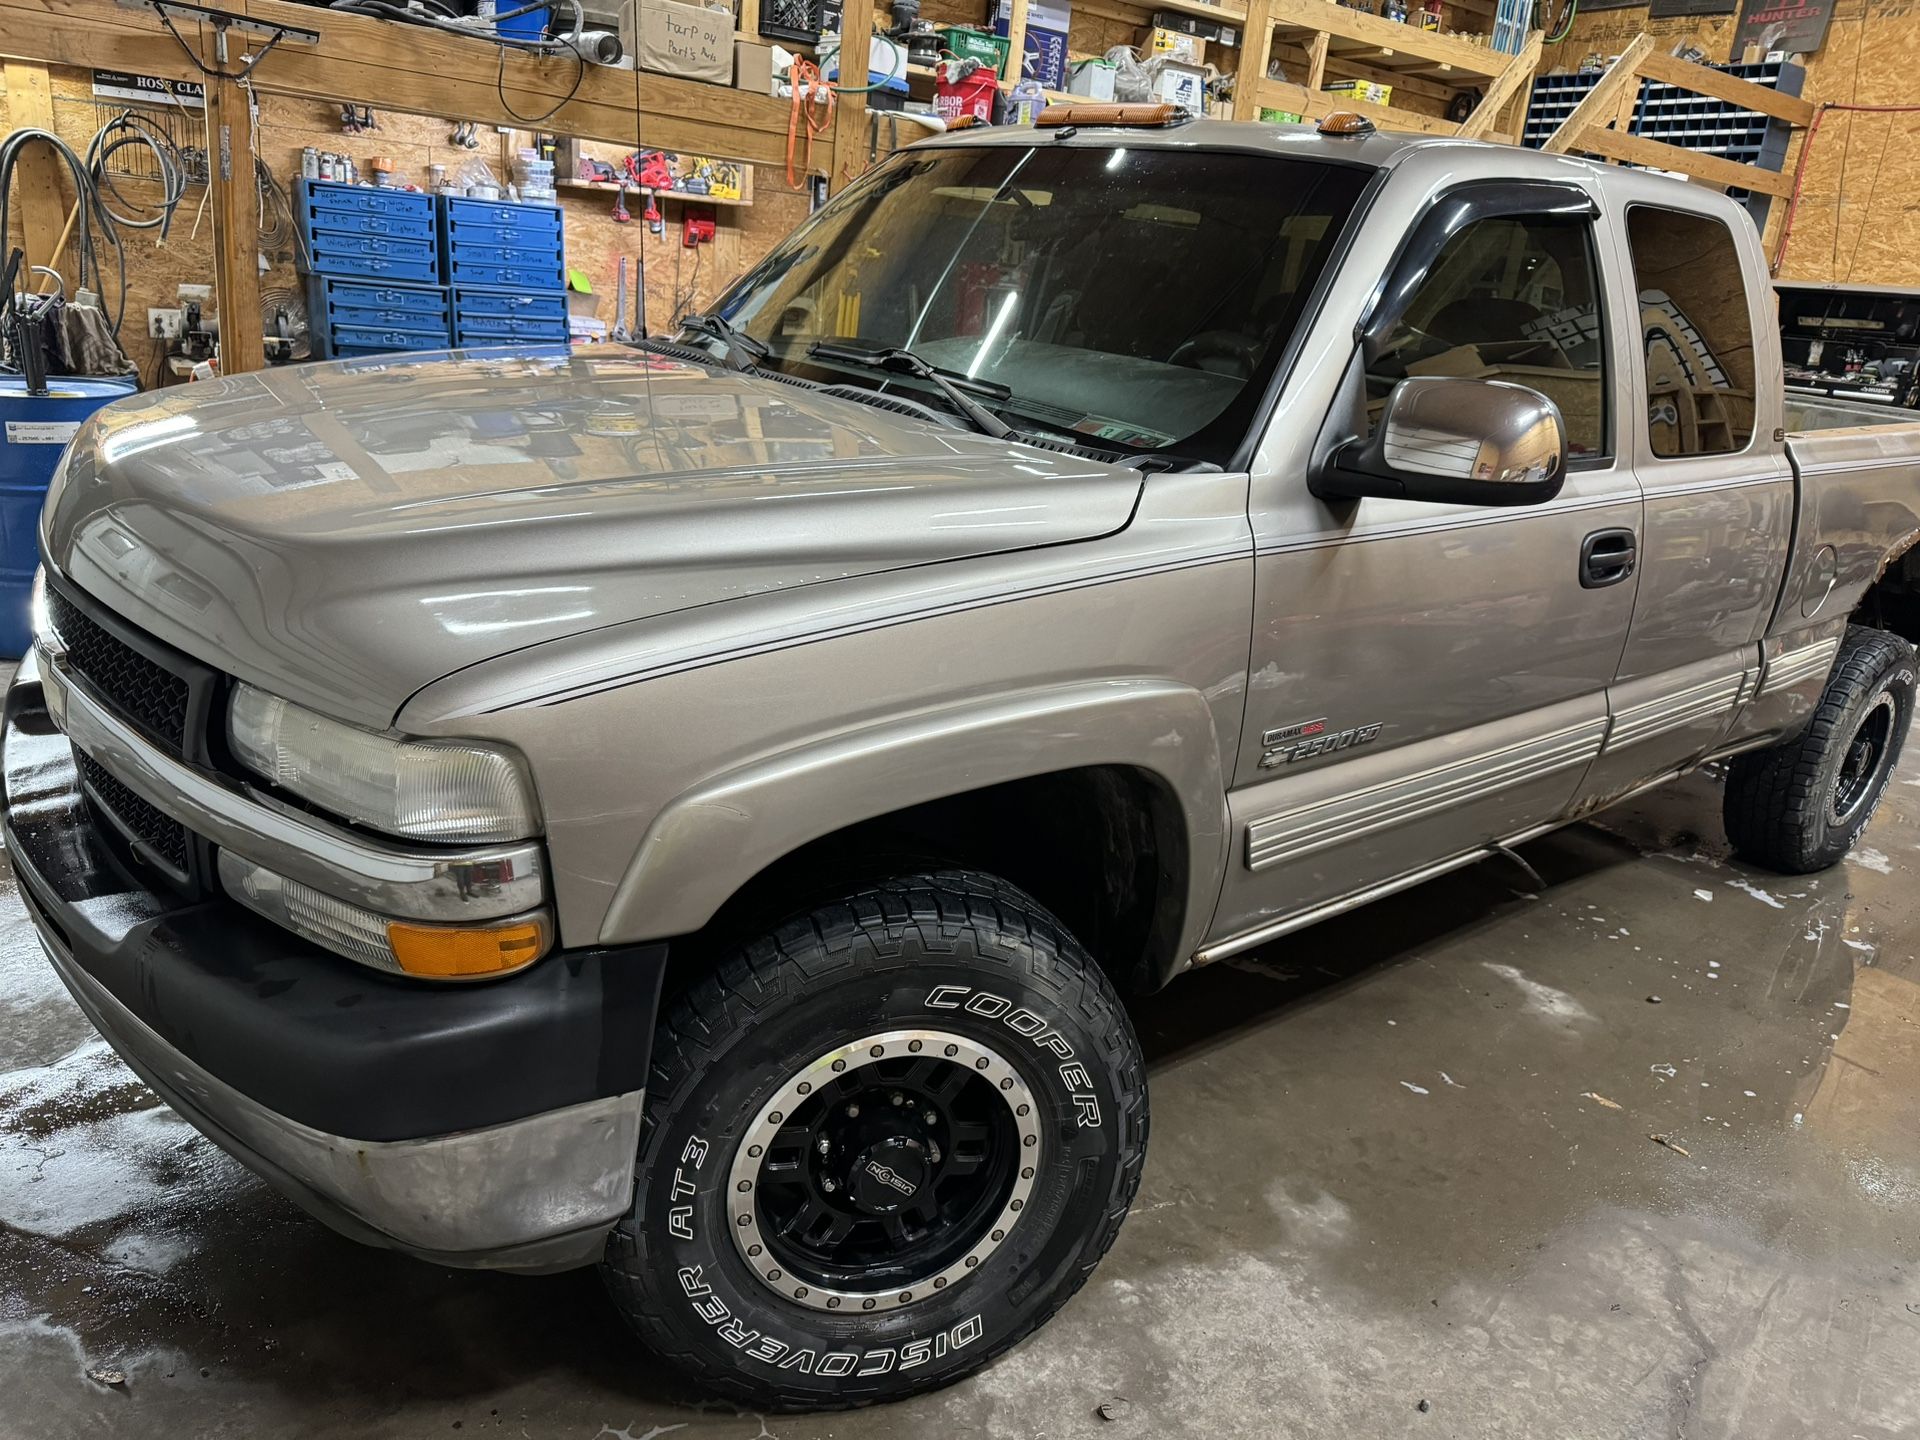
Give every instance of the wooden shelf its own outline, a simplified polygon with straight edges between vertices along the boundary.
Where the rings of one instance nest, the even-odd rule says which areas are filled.
[[[661,201],[678,201],[710,205],[721,208],[747,208],[754,202],[749,198],[734,198],[705,195],[678,190],[655,189],[651,193]],[[571,178],[557,178],[554,183],[557,188],[571,190],[587,190],[616,193],[623,188],[619,183]],[[624,188],[629,196],[639,200],[642,196],[641,187],[629,183]]]
[[[1321,33],[1328,37],[1328,55],[1379,69],[1457,83],[1464,89],[1499,77],[1516,57],[1456,37],[1426,31],[1413,24],[1391,21],[1324,0],[1270,0],[1269,15],[1277,33],[1299,38],[1302,43]]]
[[[1248,18],[1246,10],[1230,6],[1206,4],[1203,0],[1119,0],[1119,2],[1147,11],[1162,10],[1200,17],[1217,19],[1225,23],[1243,27]]]
[[[1306,120],[1311,121],[1334,111],[1351,111],[1367,116],[1381,129],[1419,132],[1438,135],[1454,135],[1460,130],[1458,123],[1421,113],[1365,102],[1352,97],[1311,90],[1283,81],[1267,80],[1259,88],[1258,106],[1299,114]]]

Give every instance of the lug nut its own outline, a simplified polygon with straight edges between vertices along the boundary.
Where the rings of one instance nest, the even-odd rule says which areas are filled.
[[[828,1193],[834,1193],[837,1187],[832,1177],[822,1177],[821,1183],[822,1189]]]
[[[825,1155],[830,1152],[830,1141],[827,1136],[821,1135],[817,1142],[817,1148],[820,1154]]]
[[[936,1114],[933,1110],[929,1109],[924,1112],[923,1117],[924,1123],[930,1126],[936,1124],[938,1118]]]
[[[850,1103],[846,1108],[845,1114],[850,1118],[857,1118],[860,1112],[860,1106],[856,1103]]]
[[[905,1102],[905,1098],[902,1093],[896,1091],[891,1094],[890,1098],[891,1104],[897,1107],[902,1106]]]

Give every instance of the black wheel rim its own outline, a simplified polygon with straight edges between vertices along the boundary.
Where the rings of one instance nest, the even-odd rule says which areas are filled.
[[[1897,708],[1893,696],[1883,691],[1865,714],[1849,740],[1833,785],[1830,801],[1830,820],[1835,826],[1851,824],[1868,809],[1879,792],[1893,751]]]
[[[871,1036],[819,1058],[782,1086],[741,1140],[731,1174],[730,1208],[739,1251],[763,1281],[785,1296],[816,1308],[874,1310],[925,1300],[963,1279],[1003,1242],[1024,1209],[1040,1160],[1039,1116],[1025,1082],[998,1053],[962,1036],[930,1031],[903,1031]]]

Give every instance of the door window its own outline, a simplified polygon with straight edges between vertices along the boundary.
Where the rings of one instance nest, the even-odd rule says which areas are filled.
[[[1590,458],[1608,455],[1606,348],[1602,339],[1598,273],[1589,221],[1557,216],[1504,216],[1475,221],[1455,233],[1445,244],[1368,371],[1369,429],[1376,425],[1393,386],[1409,376],[1441,375],[1500,380],[1527,386],[1551,398],[1563,414],[1571,457]]]
[[[1645,355],[1650,446],[1655,456],[1672,458],[1744,451],[1752,438],[1754,410],[1754,354],[1749,302],[1740,257],[1727,225],[1708,217],[1637,205],[1628,211],[1628,229]]]

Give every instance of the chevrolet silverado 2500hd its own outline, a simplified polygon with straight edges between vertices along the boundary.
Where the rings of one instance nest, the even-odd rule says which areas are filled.
[[[52,965],[130,1066],[215,1141],[347,1234],[450,1264],[539,1270],[598,1263],[639,1335],[710,1388],[762,1408],[859,1404],[954,1380],[1032,1332],[1083,1283],[1120,1228],[1144,1161],[1148,1112],[1141,1054],[1119,996],[1304,928],[1713,761],[1725,762],[1727,833],[1753,862],[1799,872],[1838,861],[1873,814],[1913,712],[1920,613],[1920,428],[1783,396],[1772,294],[1746,213],[1705,188],[1509,146],[1204,122],[954,133],[894,155],[819,212],[674,339],[574,353],[504,349],[301,366],[141,396],[107,407],[71,444],[43,515],[44,617],[5,711],[6,842]]]

